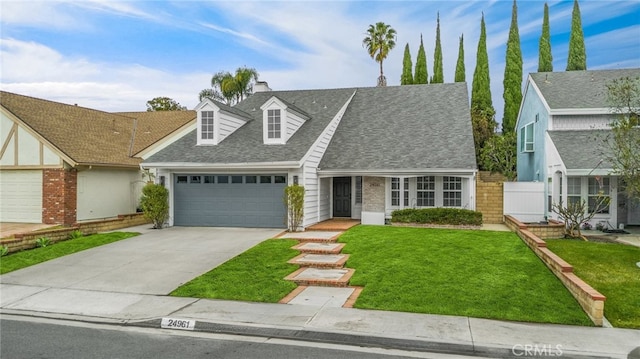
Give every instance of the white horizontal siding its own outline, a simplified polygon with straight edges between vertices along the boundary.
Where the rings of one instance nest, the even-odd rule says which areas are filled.
[[[302,118],[288,111],[285,111],[286,121],[286,139],[288,139],[304,124],[305,120]]]
[[[614,118],[610,115],[578,115],[574,116],[566,115],[553,115],[553,126],[552,130],[581,130],[604,129],[610,128],[609,125]]]
[[[222,142],[225,138],[242,126],[246,122],[229,115],[222,113],[221,112],[217,126],[218,128],[218,143]]]

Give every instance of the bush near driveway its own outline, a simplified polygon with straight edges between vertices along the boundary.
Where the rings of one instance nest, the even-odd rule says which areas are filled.
[[[342,234],[338,241],[346,243],[343,253],[350,253],[346,266],[356,270],[350,284],[365,287],[355,304],[356,308],[464,316],[521,321],[583,325],[593,325],[579,305],[561,283],[515,234],[508,232],[469,230],[454,230],[360,225]]]
[[[616,327],[640,329],[640,269],[636,264],[640,259],[640,248],[623,244],[590,242],[571,240],[547,240],[547,247],[574,267],[574,273],[605,296],[604,315],[611,324]]]

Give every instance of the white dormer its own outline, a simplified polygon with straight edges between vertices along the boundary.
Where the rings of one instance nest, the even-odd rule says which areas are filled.
[[[240,110],[233,109],[229,106],[208,99],[204,99],[195,109],[197,113],[197,145],[216,145],[223,141],[223,140],[251,119],[249,115],[244,116]]]
[[[263,104],[260,108],[263,112],[263,140],[264,144],[285,144],[288,140],[310,117],[303,111],[275,96],[273,96]]]

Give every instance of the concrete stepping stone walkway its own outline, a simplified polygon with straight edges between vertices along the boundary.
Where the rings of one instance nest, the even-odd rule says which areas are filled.
[[[353,268],[343,268],[350,255],[340,253],[344,246],[344,243],[335,243],[343,231],[309,231],[305,232],[287,233],[279,237],[299,240],[299,244],[291,248],[298,250],[302,253],[287,262],[298,265],[299,269],[289,275],[284,279],[296,282],[297,288],[279,302],[283,303],[336,307],[351,307],[363,288],[349,287],[349,281],[355,271]]]

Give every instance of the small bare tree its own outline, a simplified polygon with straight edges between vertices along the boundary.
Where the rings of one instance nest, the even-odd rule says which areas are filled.
[[[304,194],[305,192],[304,187],[295,184],[285,188],[284,201],[287,213],[287,226],[289,231],[292,232],[299,231],[301,226],[304,215]]]
[[[593,208],[590,212],[586,201],[581,199],[580,201],[569,203],[565,206],[563,206],[562,198],[559,203],[552,203],[552,211],[560,216],[561,219],[564,220],[565,226],[565,234],[573,238],[579,238],[586,240],[580,231],[583,225],[591,220],[595,215],[603,210],[609,205],[610,200],[609,196],[605,196],[601,193],[597,198]]]

